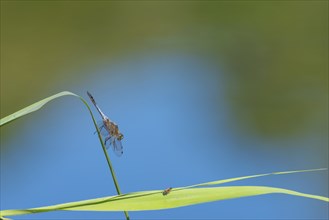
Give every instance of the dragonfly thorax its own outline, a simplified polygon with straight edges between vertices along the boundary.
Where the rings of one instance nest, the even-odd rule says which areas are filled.
[[[118,125],[111,121],[107,118],[108,119],[103,120],[105,127],[109,133],[110,135],[115,137],[119,140],[122,140],[123,139],[123,135],[119,130]]]

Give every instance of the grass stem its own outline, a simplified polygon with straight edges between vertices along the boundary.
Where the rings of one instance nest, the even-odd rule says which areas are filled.
[[[105,146],[102,138],[98,127],[94,117],[90,108],[86,101],[81,97],[79,97],[84,103],[87,107],[91,115],[92,119],[97,131],[98,137],[100,141],[105,157],[109,168],[111,173],[114,184],[118,195],[120,195],[122,194],[116,177],[115,172],[114,170],[108,154],[107,150]],[[125,216],[127,220],[129,220],[130,219],[127,211],[124,211]]]

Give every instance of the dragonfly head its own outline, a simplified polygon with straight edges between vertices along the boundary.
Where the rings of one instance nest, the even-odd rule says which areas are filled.
[[[122,133],[119,133],[118,136],[118,140],[122,140],[124,137]]]

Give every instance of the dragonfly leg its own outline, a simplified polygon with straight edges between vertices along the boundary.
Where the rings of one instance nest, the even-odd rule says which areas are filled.
[[[99,131],[101,132],[104,127],[104,125],[103,125],[99,127]],[[94,133],[95,135],[97,133],[97,129]]]
[[[109,139],[110,140],[111,137],[109,136],[105,138],[105,140],[104,144],[106,145],[106,143]]]

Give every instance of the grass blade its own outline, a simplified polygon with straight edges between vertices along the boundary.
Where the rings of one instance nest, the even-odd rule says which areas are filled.
[[[221,180],[214,181],[198,184],[188,186],[182,188],[188,188],[197,187],[210,186],[222,184],[230,182],[238,181],[246,179],[261,177],[273,175],[280,175],[297,173],[306,172],[323,171],[328,169],[326,168],[318,168],[316,169],[298,170],[290,171],[276,172],[263,174],[259,174],[255,175],[247,176],[232,178]]]
[[[198,204],[208,202],[252,196],[275,193],[278,193],[315,199],[326,202],[329,202],[329,198],[321,196],[302,193],[295,191],[279,188],[260,186],[238,186],[216,187],[204,187],[198,188],[201,186],[206,186],[250,178],[254,178],[269,175],[279,175],[324,170],[324,168],[319,169],[279,172],[234,178],[216,181],[184,187],[172,189],[170,193],[166,196],[161,195],[163,190],[144,191],[115,196],[106,197],[95,199],[87,200],[37,208],[21,210],[6,210],[0,212],[0,216],[6,216],[28,214],[61,210],[82,211],[134,211],[166,209]]]
[[[93,121],[95,127],[98,133],[99,140],[101,145],[110,170],[115,187],[118,194],[120,195],[121,193],[117,179],[112,165],[109,156],[105,147],[97,125],[96,121],[90,108],[87,102],[81,97],[71,92],[67,91],[62,91],[64,92],[61,92],[44,99],[24,108],[16,112],[1,119],[0,120],[0,126],[4,125],[17,119],[23,116],[31,113],[38,110],[44,106],[46,104],[51,101],[60,97],[69,95],[74,96],[78,98],[84,103],[88,110],[90,114]],[[127,212],[125,210],[124,213],[127,220],[129,220],[129,216]],[[2,216],[1,214],[0,217]]]
[[[229,186],[225,187],[190,188],[186,189],[173,189],[171,193],[166,196],[162,196],[162,190],[149,191],[139,192],[115,196],[106,197],[95,199],[44,207],[21,210],[6,210],[0,212],[0,216],[7,216],[27,214],[55,211],[61,210],[80,211],[140,211],[166,209],[198,204],[202,203],[222,200],[233,199],[244,197],[262,195],[267,194],[278,193],[315,199],[326,202],[329,202],[329,198],[315,195],[307,194],[285,189],[279,188],[260,186]]]
[[[72,95],[73,96],[79,97],[79,96],[73,93],[66,91],[64,91],[59,93],[44,99],[35,103],[20,110],[1,119],[0,120],[0,126],[4,125],[21,117],[28,114],[38,110],[44,106],[47,103],[53,100],[62,96]]]

